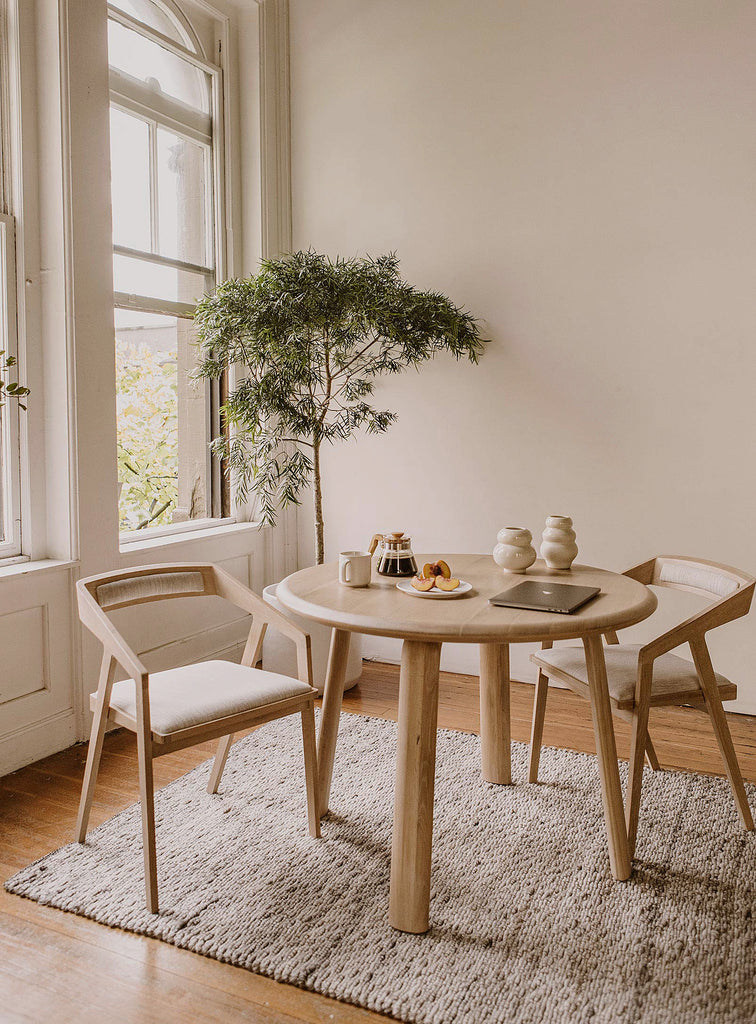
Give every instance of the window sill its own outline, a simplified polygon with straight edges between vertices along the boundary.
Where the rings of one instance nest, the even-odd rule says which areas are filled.
[[[41,559],[33,561],[28,560],[16,561],[12,564],[0,565],[0,580],[8,578],[17,578],[21,576],[60,571],[77,567],[79,563],[74,560]]]
[[[120,534],[121,547],[135,543],[140,544],[152,539],[163,539],[167,538],[236,524],[237,519],[229,517],[227,518],[208,518],[192,520],[140,530],[124,531]]]
[[[180,545],[195,544],[208,539],[235,536],[239,534],[259,532],[263,528],[259,522],[236,522],[230,521],[223,523],[211,520],[209,525],[179,532],[164,533],[140,539],[122,539],[120,546],[120,553],[126,555],[142,551],[154,551],[161,548]]]

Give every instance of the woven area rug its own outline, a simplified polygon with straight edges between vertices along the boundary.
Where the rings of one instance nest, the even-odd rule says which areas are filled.
[[[544,750],[539,786],[525,784],[527,748],[513,745],[514,786],[492,786],[481,781],[479,738],[449,731],[439,732],[430,932],[423,936],[402,935],[389,928],[387,915],[396,728],[392,722],[343,715],[330,813],[319,842],[307,836],[300,735],[295,719],[274,723],[234,745],[218,796],[205,793],[209,762],[157,793],[161,914],[149,916],[143,906],[142,860],[138,806],[132,806],[91,833],[86,845],[66,846],[18,873],[5,884],[11,892],[166,942],[407,1021],[440,1024],[580,1022],[623,1024],[739,1024],[756,1019],[756,836],[741,831],[726,781],[677,772],[646,773],[636,873],[631,881],[617,884],[610,877],[595,757],[564,751]]]

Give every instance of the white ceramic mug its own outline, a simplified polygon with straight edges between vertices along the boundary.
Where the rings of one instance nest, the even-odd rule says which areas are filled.
[[[339,554],[339,582],[345,585],[355,587],[364,587],[370,585],[372,556],[367,552],[361,551],[346,551]]]

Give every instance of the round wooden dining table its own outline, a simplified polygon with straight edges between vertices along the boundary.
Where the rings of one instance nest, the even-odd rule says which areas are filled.
[[[371,583],[365,587],[350,587],[339,583],[337,562],[313,566],[294,573],[278,585],[277,597],[291,612],[333,627],[318,744],[318,765],[321,814],[328,808],[351,632],[398,638],[403,641],[399,690],[398,733],[389,908],[390,925],[403,932],[421,933],[428,930],[440,655],[443,642],[479,644],[480,654],[480,698],[482,775],[490,783],[511,784],[509,689],[509,643],[581,639],[585,649],[611,871],[617,880],[627,880],[632,870],[627,837],[605,665],[602,635],[642,621],[656,609],[657,599],[647,587],[621,574],[578,564],[568,571],[549,570],[540,559],[523,576],[504,573],[489,555],[453,554],[443,556],[458,577],[472,585],[471,591],[454,598],[424,598],[397,590],[397,580],[377,575],[374,562]],[[488,599],[525,579],[600,587],[599,595],[571,615],[491,606]],[[418,555],[419,564],[437,557]]]

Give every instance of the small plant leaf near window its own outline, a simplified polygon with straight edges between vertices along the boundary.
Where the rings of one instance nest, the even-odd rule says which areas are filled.
[[[9,370],[16,366],[16,358],[13,356],[6,356],[5,350],[0,350],[0,408],[3,407],[8,399],[17,400],[20,408],[26,411],[26,405],[20,400],[30,394],[30,389],[16,381],[6,381],[5,378]]]
[[[278,508],[300,503],[301,492],[312,482],[314,497],[316,562],[323,562],[323,517],[321,459],[323,445],[345,440],[361,429],[371,433],[384,433],[396,419],[396,413],[375,408],[371,401],[376,378],[416,367],[443,351],[477,364],[486,343],[480,334],[477,320],[439,293],[417,290],[400,277],[397,255],[333,260],[312,251],[303,251],[263,261],[258,275],[224,282],[196,306],[195,319],[200,346],[199,378],[218,378],[233,364],[241,371],[221,411],[228,430],[210,446],[215,455],[224,459],[242,501],[254,488],[263,523],[275,524]]]

